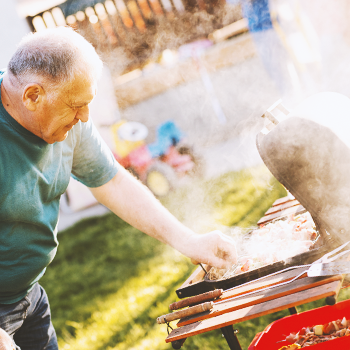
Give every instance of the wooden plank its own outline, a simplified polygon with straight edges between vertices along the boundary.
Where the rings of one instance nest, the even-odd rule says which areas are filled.
[[[342,280],[342,274],[337,276],[315,277],[311,278],[307,277],[281,287],[276,287],[270,290],[264,291],[257,291],[256,294],[250,295],[243,295],[234,300],[228,300],[225,302],[219,304],[215,304],[221,300],[214,301],[214,305],[210,311],[202,312],[199,314],[186,317],[180,320],[177,325],[179,327],[202,320],[218,316],[230,312],[254,305],[256,304],[265,302],[282,297],[305,290],[336,281]],[[336,291],[337,294],[340,291]]]
[[[294,200],[296,198],[293,195],[289,194],[285,197],[283,197],[276,200],[273,204],[273,206],[276,206],[287,202],[290,201]]]
[[[257,224],[259,225],[267,223],[273,220],[280,219],[281,219],[288,216],[289,215],[293,214],[297,215],[306,212],[305,208],[301,205],[297,206],[295,206],[291,208],[286,209],[280,212],[275,213],[270,215],[265,216],[260,219]]]
[[[296,200],[292,200],[285,203],[283,203],[279,205],[271,207],[265,214],[265,216],[290,208],[301,204]]]
[[[210,34],[209,33],[208,39],[216,43],[223,41],[231,37],[248,31],[249,30],[248,26],[248,22],[246,18],[237,21],[222,28],[217,30]]]
[[[187,325],[173,330],[166,339],[167,343],[199,334],[238,323],[269,314],[317,300],[325,298],[329,296],[335,295],[342,282],[340,281],[335,281],[330,283],[289,295],[276,299],[255,305],[250,306],[236,311],[231,312]]]
[[[183,288],[189,285],[197,282],[203,279],[205,275],[205,273],[201,267],[199,266],[186,280],[181,286],[180,288]]]
[[[300,267],[292,270],[281,273],[274,274],[270,277],[263,277],[237,287],[233,288],[228,291],[224,291],[224,293],[219,300],[222,300],[247,293],[247,292],[254,291],[270,286],[290,280],[302,272],[307,270],[307,267]]]
[[[336,304],[339,293],[342,287],[344,281],[345,275],[342,275],[342,279],[341,283],[335,291],[335,294],[326,298],[326,304],[328,305],[332,305]]]

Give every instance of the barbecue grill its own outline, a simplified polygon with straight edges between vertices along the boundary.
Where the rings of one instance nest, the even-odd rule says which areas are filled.
[[[176,292],[179,298],[189,297],[216,289],[227,289],[278,271],[288,267],[312,263],[327,252],[350,239],[350,217],[349,213],[350,203],[350,151],[347,144],[343,141],[344,135],[338,136],[339,132],[335,127],[334,118],[343,123],[346,116],[350,119],[350,100],[339,94],[331,93],[321,93],[305,101],[291,113],[278,101],[266,111],[263,117],[265,121],[265,127],[257,136],[257,148],[264,163],[275,177],[291,193],[287,197],[276,201],[271,209],[259,220],[258,225],[286,218],[289,214],[298,214],[308,211],[314,220],[319,236],[318,241],[310,251],[295,256],[285,260],[261,267],[229,278],[217,280],[209,280],[208,275],[199,267]],[[315,119],[322,122],[322,124],[316,122]]]
[[[325,254],[349,240],[350,220],[349,210],[350,206],[350,180],[348,175],[350,168],[350,143],[347,139],[344,131],[348,120],[350,121],[350,100],[341,95],[333,93],[322,93],[306,100],[291,113],[279,101],[268,109],[264,115],[265,121],[265,127],[257,137],[257,147],[262,159],[268,168],[280,183],[284,185],[291,194],[287,197],[276,201],[273,206],[257,224],[261,224],[282,219],[292,213],[298,214],[307,211],[311,214],[319,234],[319,238],[316,245],[309,251],[291,258],[228,278],[214,281],[209,280],[206,274],[200,266],[176,292],[179,298],[194,296],[211,290],[220,289],[226,290],[230,288],[239,286],[247,282],[255,283],[254,280],[291,266],[308,264],[315,261]],[[199,325],[200,316],[194,318],[187,322],[182,319],[178,325],[181,329],[172,332],[167,341],[179,339],[173,348],[180,348],[184,340],[177,334],[197,334],[203,332],[194,333],[194,329],[207,326]],[[219,322],[221,328],[230,347],[236,349],[240,348],[231,326],[225,327],[238,318],[227,313],[227,318],[231,318],[230,323],[222,320],[221,316],[214,317],[212,322]],[[296,313],[295,307],[290,308],[291,313]],[[342,282],[333,293],[337,294]],[[337,118],[339,123],[333,123]],[[186,324],[190,326],[180,327]]]

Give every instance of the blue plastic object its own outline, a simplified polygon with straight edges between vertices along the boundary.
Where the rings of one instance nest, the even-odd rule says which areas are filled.
[[[179,129],[173,121],[170,120],[165,122],[158,126],[157,131],[157,140],[153,143],[146,145],[153,158],[155,158],[165,154],[170,147],[177,144],[184,136],[183,132]]]

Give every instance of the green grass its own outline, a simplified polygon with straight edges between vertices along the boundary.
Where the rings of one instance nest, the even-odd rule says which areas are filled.
[[[166,326],[156,324],[156,317],[169,312],[168,305],[177,300],[175,291],[185,280],[195,268],[186,257],[133,228],[114,215],[110,214],[101,217],[88,219],[81,222],[58,235],[60,243],[57,255],[41,282],[48,293],[51,305],[54,325],[58,336],[60,349],[88,350],[149,350],[172,349],[171,345],[165,343],[166,334]],[[225,230],[227,226],[248,227],[254,225],[277,198],[285,195],[285,191],[264,167],[260,167],[239,172],[226,174],[213,181],[205,183],[198,181],[173,193],[162,201],[179,219],[200,232],[219,227]],[[270,322],[288,314],[288,310],[235,325],[239,330],[238,339],[245,350],[256,333],[264,329]],[[218,330],[188,338],[182,348],[190,350],[228,349],[226,342]],[[300,307],[300,311],[323,305],[321,301]],[[346,298],[347,294],[342,293],[342,298]]]

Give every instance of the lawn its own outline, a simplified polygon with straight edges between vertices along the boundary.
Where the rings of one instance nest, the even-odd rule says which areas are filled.
[[[186,257],[135,229],[114,215],[108,214],[102,217],[87,219],[59,234],[60,243],[57,255],[41,282],[48,294],[51,304],[54,325],[58,336],[60,349],[88,350],[153,350],[172,349],[171,345],[165,343],[166,334],[166,326],[156,324],[156,317],[169,312],[168,305],[177,300],[175,291],[185,280],[195,268]],[[207,183],[197,180],[173,193],[162,200],[163,204],[181,220],[199,232],[203,232],[218,227],[229,234],[237,227],[247,228],[253,226],[276,199],[286,194],[284,189],[263,166],[234,173],[229,173]],[[287,310],[278,313],[236,325],[239,330],[238,337],[244,350],[247,348],[254,335],[272,321],[288,314]],[[188,350],[229,349],[219,330],[187,339],[183,348]],[[300,310],[323,305],[321,301],[298,308]],[[348,297],[343,293],[342,298]]]

